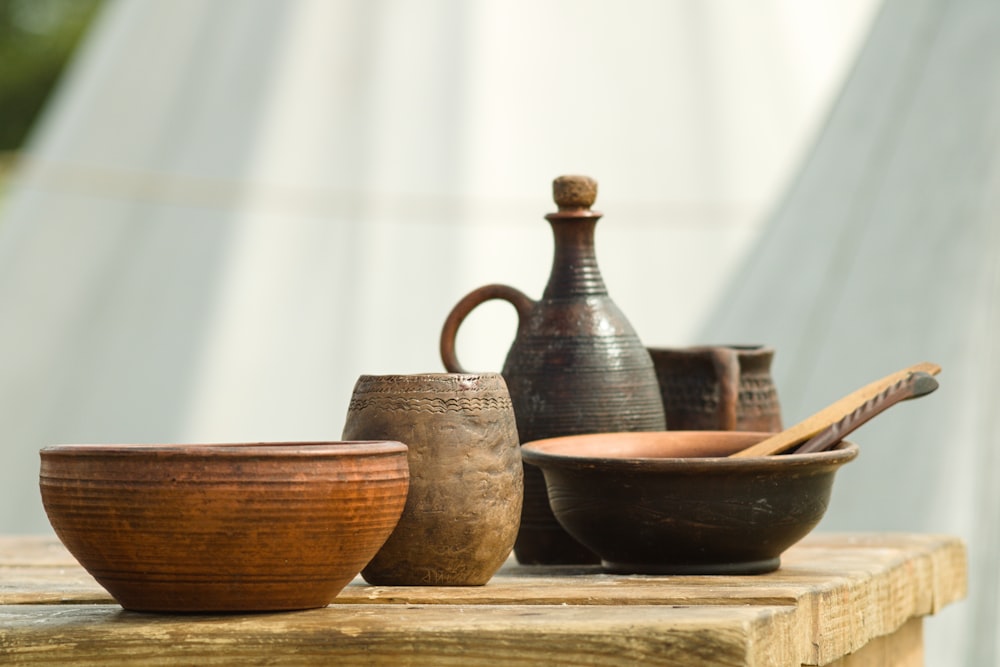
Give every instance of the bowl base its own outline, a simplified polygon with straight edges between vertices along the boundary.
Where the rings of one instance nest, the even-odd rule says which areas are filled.
[[[715,563],[630,563],[602,560],[601,564],[604,571],[615,574],[688,575],[750,575],[767,573],[777,570],[780,565],[780,557],[751,561]]]
[[[243,606],[236,605],[224,606],[209,604],[203,606],[177,606],[166,604],[153,603],[136,605],[119,603],[125,611],[146,614],[197,616],[211,616],[259,614],[267,614],[304,611],[325,608],[331,603],[313,603],[282,605],[265,604],[259,605],[254,604]]]

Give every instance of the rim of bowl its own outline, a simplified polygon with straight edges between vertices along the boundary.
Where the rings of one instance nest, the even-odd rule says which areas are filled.
[[[100,455],[165,454],[199,456],[209,454],[213,456],[236,456],[257,455],[278,456],[329,455],[371,455],[405,453],[409,450],[406,445],[397,441],[381,440],[359,441],[302,441],[243,443],[171,443],[99,444],[63,444],[46,446],[39,451],[43,455]]]
[[[522,456],[527,462],[537,466],[552,465],[587,468],[643,470],[701,471],[707,469],[718,472],[754,469],[787,468],[790,464],[799,466],[822,465],[840,466],[856,458],[860,450],[855,443],[843,439],[834,449],[800,455],[794,453],[751,457],[709,456],[669,457],[587,456],[551,452],[544,449],[547,444],[561,442],[581,435],[549,438],[524,443],[521,448]],[[647,432],[620,432],[622,433],[582,434],[587,435],[633,439],[648,437]],[[666,431],[670,433],[704,432],[694,431]],[[763,433],[761,438],[774,434]],[[746,433],[735,431],[730,431],[726,433]]]
[[[685,353],[710,351],[716,349],[730,349],[743,352],[774,352],[773,346],[767,344],[745,343],[731,343],[729,344],[710,344],[686,346],[675,347],[666,345],[654,345],[646,346],[647,350],[661,352],[676,352]]]
[[[431,371],[433,372],[411,373],[361,374],[358,379],[373,379],[382,380],[386,379],[407,380],[436,379],[453,379],[457,380],[470,379],[503,377],[501,373],[485,371],[481,372],[461,372]]]

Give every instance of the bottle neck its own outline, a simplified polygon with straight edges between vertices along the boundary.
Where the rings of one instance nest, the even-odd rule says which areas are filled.
[[[596,224],[601,215],[588,210],[581,215],[570,212],[553,213],[545,217],[551,224],[554,240],[554,256],[550,276],[543,295],[545,299],[574,297],[594,295],[598,296],[607,295],[607,290],[597,263],[594,242]]]

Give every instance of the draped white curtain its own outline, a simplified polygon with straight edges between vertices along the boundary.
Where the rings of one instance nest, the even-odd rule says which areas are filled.
[[[551,262],[550,181],[560,173],[587,172],[600,181],[598,253],[610,290],[645,339],[660,344],[691,344],[702,315],[729,275],[836,91],[874,12],[872,0],[804,6],[795,0],[689,2],[334,0],[120,0],[109,4],[39,129],[5,198],[0,225],[0,489],[16,502],[0,503],[0,530],[47,530],[34,482],[38,447],[51,442],[304,439],[339,437],[352,385],[360,373],[441,371],[437,350],[440,325],[455,301],[480,283],[505,282],[539,296]],[[470,368],[498,370],[514,333],[514,311],[502,304],[487,304],[469,320],[459,337],[460,358]]]
[[[47,532],[37,492],[37,449],[49,443],[339,438],[350,390],[359,373],[440,371],[436,346],[441,322],[458,297],[485,282],[505,282],[539,296],[551,259],[549,183],[561,173],[588,173],[599,180],[598,256],[611,293],[648,344],[767,343],[776,346],[775,374],[788,423],[872,379],[924,358],[944,365],[939,392],[894,410],[856,435],[864,454],[840,473],[826,529],[934,530],[963,536],[970,544],[972,596],[928,623],[929,664],[996,665],[998,513],[996,434],[1000,165],[1000,3],[989,0],[861,0],[834,2],[711,0],[515,0],[118,0],[109,3],[24,156],[0,213],[0,532]],[[514,312],[503,304],[487,304],[462,327],[458,351],[467,367],[498,370],[513,334]]]
[[[822,527],[833,530],[902,530],[959,534],[967,540],[970,565],[970,598],[933,621],[928,665],[1000,665],[1000,483],[1000,243],[1000,4],[994,0],[887,0],[813,149],[757,241],[753,244],[701,329],[702,337],[748,337],[771,342],[779,350],[774,369],[787,417],[800,418],[869,380],[923,359],[941,363],[940,389],[929,397],[900,406],[857,433],[863,455],[839,474],[833,502]]]

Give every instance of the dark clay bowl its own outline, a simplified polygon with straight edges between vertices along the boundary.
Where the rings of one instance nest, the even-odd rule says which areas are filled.
[[[218,612],[305,609],[325,606],[360,572],[386,540],[401,516],[408,489],[407,447],[397,442],[333,442],[211,445],[65,445],[41,449],[40,489],[45,510],[57,535],[86,570],[127,610],[166,612]]]
[[[725,458],[729,455],[773,434],[732,431],[668,431],[579,435],[535,441],[522,445],[523,460],[542,469],[553,513],[566,531],[601,557],[603,568],[616,573],[674,574],[754,574],[777,570],[782,552],[810,532],[827,510],[836,469],[858,456],[858,446],[843,441],[835,450],[810,454],[744,458]]]

